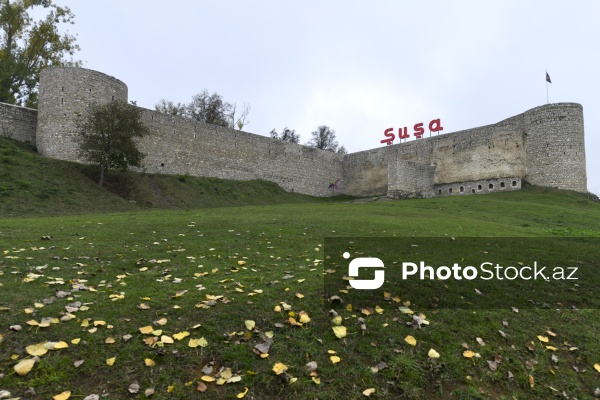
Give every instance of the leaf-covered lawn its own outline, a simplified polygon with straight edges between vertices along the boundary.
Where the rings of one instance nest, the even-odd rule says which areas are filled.
[[[256,399],[423,398],[487,399],[592,398],[600,382],[600,312],[595,309],[504,309],[480,311],[435,310],[413,305],[406,291],[390,292],[376,300],[376,307],[359,309],[348,303],[331,311],[323,305],[324,243],[325,236],[545,236],[563,234],[600,235],[600,206],[569,194],[526,193],[514,196],[485,196],[364,204],[312,204],[185,211],[160,211],[66,217],[5,219],[0,226],[0,399],[20,397],[93,399],[98,398],[206,399],[237,398]]]

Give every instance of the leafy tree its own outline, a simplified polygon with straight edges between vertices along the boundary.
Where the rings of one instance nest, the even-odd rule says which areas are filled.
[[[206,89],[204,91],[192,97],[192,102],[186,106],[186,115],[191,118],[199,121],[227,127],[229,124],[229,117],[231,110],[231,104],[224,102],[221,96],[216,93],[210,95]]]
[[[64,57],[73,55],[80,48],[75,42],[75,37],[67,33],[63,34],[59,33],[58,24],[72,24],[74,16],[68,7],[61,7],[53,4],[52,0],[0,0],[0,102],[25,105],[31,107],[37,107],[37,92],[40,71],[47,66],[56,65],[79,65],[79,62],[65,62]],[[43,8],[47,13],[44,18],[36,21],[28,14],[32,11],[37,12]]]
[[[179,103],[175,104],[174,102],[165,100],[166,99],[161,99],[155,106],[155,110],[165,114],[181,116],[185,116],[186,112],[186,105]]]
[[[206,90],[192,97],[192,101],[186,104],[176,103],[162,99],[155,106],[155,110],[170,115],[177,115],[203,122],[241,130],[244,126],[249,124],[248,117],[250,110],[250,106],[244,103],[240,113],[238,114],[237,104],[223,101],[222,97],[216,93],[211,94]]]
[[[336,139],[336,135],[334,130],[325,125],[317,127],[317,130],[312,132],[310,141],[307,144],[308,146],[313,147],[320,149],[334,152],[338,151],[339,144]]]
[[[289,128],[285,127],[282,132],[281,134],[278,134],[276,130],[274,128],[270,133],[271,138],[278,139],[285,142],[295,143],[299,143],[300,138],[300,134],[296,134],[295,130],[287,129]]]
[[[141,109],[121,101],[113,101],[104,105],[96,106],[91,110],[90,114],[79,122],[79,133],[78,140],[80,156],[90,163],[98,166],[100,170],[99,186],[103,187],[106,169],[115,169],[126,170],[129,166],[140,167],[145,155],[138,150],[134,138],[140,138],[150,133],[141,121]]]

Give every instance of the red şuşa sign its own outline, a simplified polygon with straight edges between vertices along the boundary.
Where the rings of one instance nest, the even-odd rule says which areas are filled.
[[[384,136],[386,136],[386,139],[381,140],[380,143],[386,143],[387,145],[391,145],[397,136],[393,132],[395,128],[389,128],[384,131]],[[416,123],[413,128],[414,129],[413,136],[418,139],[422,138],[425,132],[423,127],[425,123]],[[444,129],[441,125],[440,119],[435,119],[429,122],[429,128],[430,132],[438,132]],[[398,128],[398,138],[401,140],[410,138],[407,126],[402,128]]]

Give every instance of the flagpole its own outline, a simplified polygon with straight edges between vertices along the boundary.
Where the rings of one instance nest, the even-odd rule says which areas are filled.
[[[546,79],[546,104],[550,104],[550,98],[548,96],[548,79]],[[548,76],[548,69],[546,69],[546,76]]]

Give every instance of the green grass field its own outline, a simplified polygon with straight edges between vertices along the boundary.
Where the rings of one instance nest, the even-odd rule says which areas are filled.
[[[146,398],[147,389],[151,399],[340,399],[384,398],[391,399],[591,399],[600,384],[600,312],[597,308],[579,309],[553,304],[548,307],[480,310],[438,309],[411,303],[409,287],[380,298],[377,311],[344,305],[336,308],[340,318],[334,319],[323,306],[325,237],[433,237],[450,238],[483,237],[600,237],[600,204],[581,194],[529,187],[517,192],[475,196],[363,203],[288,195],[274,187],[271,197],[259,188],[251,201],[243,197],[262,183],[236,188],[237,206],[228,206],[236,183],[204,180],[203,193],[211,193],[210,209],[180,200],[168,205],[157,201],[143,208],[122,194],[96,188],[80,165],[50,161],[38,171],[38,157],[5,140],[0,175],[0,186],[6,187],[0,201],[5,216],[0,222],[0,390],[10,391],[10,397],[24,397],[31,387],[44,400],[70,390],[70,398],[83,399],[94,393],[106,399]],[[38,173],[54,174],[57,168],[66,168],[77,195],[58,189],[44,198],[34,195],[41,185],[64,187],[59,171],[52,180]],[[182,196],[202,198],[195,177],[158,177],[171,183]],[[416,330],[406,324],[414,319],[404,308],[410,307],[430,323]],[[20,186],[24,165],[29,165],[29,187]],[[345,326],[346,335],[338,339],[332,327]],[[305,366],[314,361],[318,367],[311,373]],[[87,214],[85,202],[97,198]],[[410,335],[416,340],[414,347],[405,340]],[[138,183],[146,178],[128,177]]]

